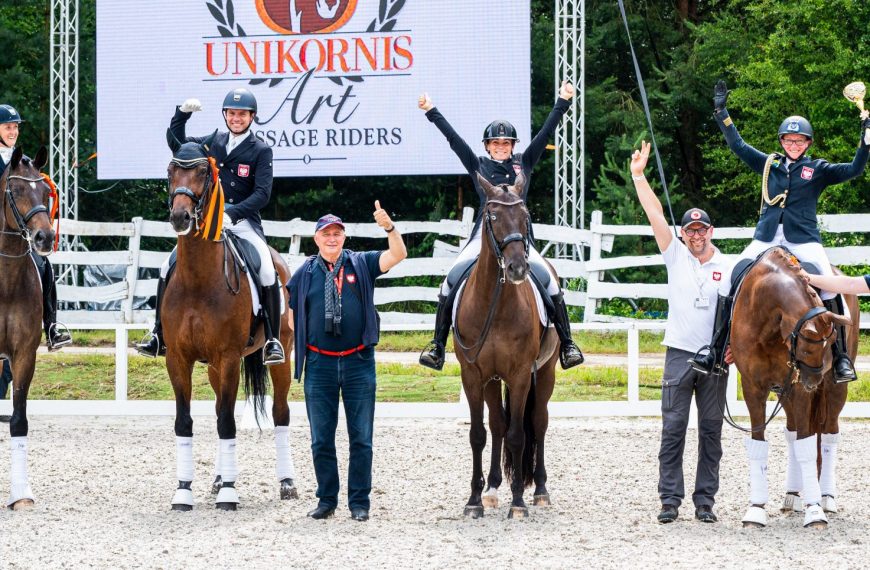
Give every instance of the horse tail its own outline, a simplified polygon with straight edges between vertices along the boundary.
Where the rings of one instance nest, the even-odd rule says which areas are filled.
[[[265,397],[267,393],[269,376],[267,367],[263,364],[261,351],[255,351],[243,358],[244,388],[246,398],[251,400],[254,407],[255,416],[258,426],[260,417],[267,417],[265,406]]]
[[[525,487],[529,487],[534,481],[534,473],[536,465],[537,443],[534,430],[535,391],[536,377],[532,374],[523,417],[524,445],[523,450],[521,478]],[[508,445],[504,445],[504,454],[503,469],[506,479],[511,480],[513,473],[513,455]],[[510,408],[510,392],[506,384],[505,386],[504,406],[506,425],[510,426],[511,419]]]

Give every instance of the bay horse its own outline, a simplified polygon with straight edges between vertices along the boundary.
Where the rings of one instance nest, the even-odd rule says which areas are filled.
[[[162,302],[163,328],[166,347],[166,367],[175,393],[178,487],[172,500],[172,510],[189,511],[195,506],[190,484],[193,478],[192,440],[193,423],[190,411],[192,369],[196,361],[207,363],[209,381],[216,395],[217,429],[220,441],[212,491],[216,493],[216,509],[235,510],[240,498],[234,486],[238,472],[235,447],[236,427],[234,413],[240,382],[240,363],[244,358],[245,394],[253,397],[255,412],[263,411],[269,375],[261,360],[264,335],[262,323],[254,329],[251,288],[233,256],[226,237],[221,233],[220,221],[223,216],[223,194],[215,161],[208,158],[208,149],[214,139],[213,135],[202,142],[180,142],[169,136],[173,157],[168,168],[170,223],[178,238],[176,267],[167,284]],[[271,366],[277,467],[281,500],[299,497],[293,482],[293,469],[288,430],[289,418],[288,394],[291,382],[290,349],[294,345],[288,306],[281,317],[280,336],[287,358],[283,364]],[[290,274],[288,265],[271,247],[272,258],[282,283],[287,283]]]
[[[22,148],[16,147],[0,180],[0,200],[3,204],[0,219],[0,356],[10,361],[13,378],[12,387],[13,412],[10,422],[11,448],[11,492],[7,506],[15,510],[32,508],[34,496],[28,480],[27,457],[28,420],[26,415],[27,397],[35,369],[36,353],[42,337],[42,300],[40,276],[31,255],[34,250],[40,255],[46,256],[52,253],[56,235],[48,208],[51,187],[40,171],[47,163],[47,150],[42,146],[33,160],[23,155]]]
[[[853,320],[827,311],[815,290],[809,286],[796,259],[784,249],[775,246],[764,253],[746,275],[735,298],[730,343],[736,366],[740,372],[744,397],[751,419],[751,437],[746,437],[745,444],[750,465],[750,506],[743,519],[744,527],[763,527],[768,523],[764,506],[768,499],[767,477],[766,404],[771,391],[777,393],[786,415],[786,434],[789,450],[786,499],[782,511],[787,512],[801,508],[795,504],[797,492],[802,492],[805,505],[804,527],[823,528],[828,524],[824,511],[836,512],[835,489],[836,444],[839,437],[839,416],[847,399],[847,384],[836,384],[833,379],[831,347],[841,325],[847,327],[848,351],[853,361],[857,353],[859,311],[856,295],[844,296]]]
[[[478,179],[487,197],[482,218],[481,250],[478,261],[465,284],[458,303],[454,328],[456,354],[460,364],[463,389],[467,397],[471,417],[470,438],[473,464],[470,497],[464,511],[465,516],[476,518],[483,516],[485,507],[498,507],[497,490],[502,481],[501,455],[504,442],[504,473],[511,480],[512,502],[507,518],[525,518],[529,513],[523,498],[524,489],[535,482],[534,505],[550,505],[544,457],[544,440],[548,424],[547,404],[554,388],[558,343],[553,327],[545,328],[541,324],[529,274],[530,217],[524,202],[524,177],[520,173],[513,187],[492,185],[479,174]],[[489,408],[489,424],[492,435],[492,455],[485,496],[482,466],[482,452],[488,437],[483,423],[484,401]],[[502,402],[502,381],[506,385]]]

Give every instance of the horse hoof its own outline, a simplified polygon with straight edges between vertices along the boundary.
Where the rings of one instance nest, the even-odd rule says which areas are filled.
[[[172,511],[187,512],[192,511],[193,507],[192,505],[182,504],[173,504],[171,508]]]
[[[837,504],[835,498],[830,496],[826,495],[822,497],[822,501],[821,505],[824,513],[828,513],[837,514],[838,510]]]
[[[23,511],[32,509],[34,506],[34,501],[30,499],[21,499],[10,506],[11,510],[16,511]]]
[[[237,511],[237,503],[216,503],[215,507],[219,510],[228,511]]]
[[[222,478],[218,475],[213,482],[212,485],[211,491],[214,495],[218,494],[222,486]]]
[[[821,521],[816,521],[818,522],[809,523],[809,524],[804,527],[816,530],[823,530],[827,529],[829,523]]]
[[[491,509],[494,508],[498,508],[499,504],[499,498],[495,495],[484,495],[482,498],[483,507]]]
[[[533,500],[533,506],[551,506],[551,502],[548,494],[546,495],[534,495]]]
[[[759,523],[753,522],[744,521],[742,524],[743,524],[743,528],[755,529],[759,529],[764,528],[765,525]]]
[[[292,479],[286,479],[281,482],[280,492],[280,496],[281,500],[298,499],[299,497],[297,489],[293,483]]]
[[[804,525],[805,528],[812,528],[817,530],[821,530],[827,528],[828,521],[820,505],[815,504],[807,506],[805,514]]]
[[[512,506],[508,513],[508,519],[523,519],[527,518],[529,513],[528,508],[524,507],[514,507]]]
[[[484,510],[483,506],[476,505],[478,506],[466,506],[464,510],[464,516],[469,517],[473,519],[477,519],[484,516]]]

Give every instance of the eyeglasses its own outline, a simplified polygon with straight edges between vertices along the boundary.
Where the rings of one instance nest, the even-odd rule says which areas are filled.
[[[692,237],[696,235],[705,236],[710,228],[704,227],[701,228],[691,229],[685,229],[683,230],[687,236]]]
[[[783,146],[796,147],[802,147],[808,145],[810,141],[803,139],[790,139],[782,138],[781,142]]]

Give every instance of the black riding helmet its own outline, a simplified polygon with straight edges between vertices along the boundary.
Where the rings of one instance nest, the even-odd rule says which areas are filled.
[[[805,118],[801,116],[790,116],[783,120],[779,128],[778,133],[779,138],[781,138],[787,134],[796,134],[803,135],[812,140],[813,138],[813,129],[809,121]]]
[[[248,90],[244,88],[238,88],[231,91],[225,96],[222,108],[222,110],[233,109],[248,110],[254,113],[257,113],[257,102],[255,96]]]
[[[20,115],[15,108],[10,105],[6,104],[2,104],[0,107],[0,124],[11,123],[20,123],[24,122]]]
[[[503,120],[496,120],[491,123],[485,128],[482,141],[485,143],[490,140],[495,139],[508,139],[513,141],[514,143],[518,142],[516,128],[510,123]]]

